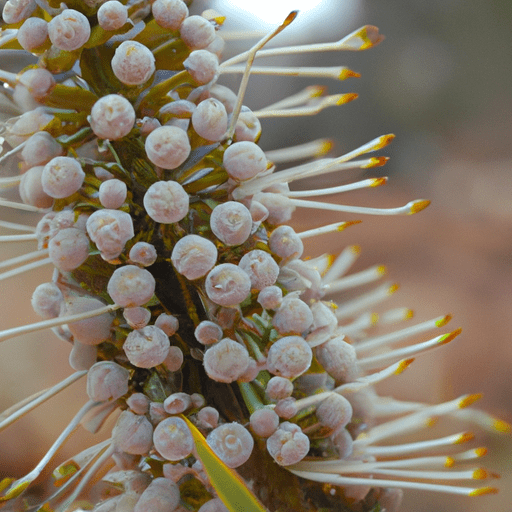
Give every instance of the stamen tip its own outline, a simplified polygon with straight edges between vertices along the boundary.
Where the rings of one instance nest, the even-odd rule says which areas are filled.
[[[475,394],[471,394],[466,396],[461,399],[458,405],[459,408],[465,408],[471,405],[477,401],[482,398],[483,394],[479,393]]]
[[[438,319],[435,323],[437,327],[442,327],[448,323],[452,318],[452,314],[448,314]]]
[[[408,358],[410,359],[406,359],[400,362],[398,367],[396,371],[394,372],[396,376],[397,375],[401,374],[402,372],[410,366],[415,359],[416,358]]]
[[[338,227],[337,226],[337,231],[342,231],[351,226],[359,224],[363,221],[359,220],[355,220],[357,221],[349,221],[340,223]]]
[[[478,496],[488,494],[494,494],[498,493],[498,489],[491,487],[482,487],[473,490],[469,492],[468,496]]]
[[[462,328],[459,328],[455,330],[440,337],[438,344],[441,345],[447,344],[451,342],[454,339],[462,332]]]
[[[319,149],[316,154],[315,156],[322,156],[330,152],[330,151],[333,147],[334,143],[332,139],[322,139],[321,142]]]
[[[351,245],[350,248],[351,252],[355,254],[360,254],[361,250],[361,247],[358,245]]]
[[[447,468],[452,468],[455,463],[455,459],[449,456],[447,456],[444,465]]]
[[[370,187],[377,187],[386,184],[388,180],[388,177],[379,177],[381,178],[376,178],[372,179],[372,183],[371,183]]]
[[[454,443],[455,444],[462,444],[467,442],[471,440],[475,437],[473,433],[471,432],[465,432],[460,435]]]
[[[493,422],[493,428],[497,431],[501,433],[505,433],[507,434],[511,433],[512,429],[512,425],[507,422],[503,420],[495,419]]]
[[[388,295],[391,295],[395,293],[400,287],[400,285],[396,283],[390,286],[387,292]]]
[[[431,201],[427,200],[417,200],[411,202],[410,205],[409,215],[415,214],[423,210],[428,207],[431,203]]]
[[[387,267],[384,265],[379,265],[377,268],[377,273],[380,275],[385,275],[387,272]]]
[[[356,93],[349,93],[345,94],[340,94],[336,102],[336,105],[340,105],[348,103],[358,98],[358,94]]]
[[[414,317],[414,311],[410,309],[407,309],[404,314],[404,319],[410,319]]]
[[[485,469],[481,468],[478,468],[474,470],[472,476],[473,479],[478,479],[480,480],[487,479],[489,475]]]
[[[482,457],[486,455],[488,450],[484,447],[479,447],[474,450],[475,455],[478,457]]]
[[[299,10],[292,10],[285,19],[282,24],[283,27],[285,27],[291,24],[299,14]]]
[[[376,313],[372,313],[370,322],[372,326],[376,325],[378,323],[379,319],[379,315]]]
[[[347,68],[343,68],[340,73],[338,77],[339,80],[344,80],[348,78],[360,78],[362,74],[353,71]]]
[[[390,144],[395,137],[395,134],[387,134],[379,137],[378,140],[377,144],[374,148],[374,150],[382,149],[383,148]]]

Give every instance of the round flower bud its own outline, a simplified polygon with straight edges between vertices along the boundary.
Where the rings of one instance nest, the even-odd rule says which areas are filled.
[[[226,263],[214,267],[208,274],[206,278],[205,285],[206,294],[211,301],[222,306],[236,306],[245,300],[250,293],[251,285],[249,276],[241,269],[237,265]]]
[[[121,254],[127,241],[131,239],[134,235],[133,221],[129,214],[118,210],[105,209],[96,211],[87,219],[86,226],[87,232],[90,238],[101,252],[103,257],[108,260],[114,259]]]
[[[153,427],[145,416],[135,414],[129,411],[125,410],[120,415],[112,431],[112,440],[115,447],[127,453],[135,455],[142,455],[148,453],[151,448],[152,444]]]
[[[55,157],[62,155],[63,148],[48,132],[42,131],[34,134],[27,140],[21,154],[22,158],[29,167],[44,165]],[[40,19],[38,18],[30,18],[33,19]]]
[[[150,218],[156,222],[167,224],[175,223],[183,219],[187,215],[189,208],[189,196],[180,184],[174,181],[158,181],[150,186],[146,192],[143,201],[146,211]]]
[[[193,112],[191,117],[192,125],[197,134],[210,141],[220,141],[224,136],[228,126],[228,116],[224,106],[220,101],[213,98],[209,98],[202,101]]]
[[[265,309],[276,310],[280,305],[283,297],[281,288],[277,286],[267,286],[260,291],[258,295],[257,302]]]
[[[17,38],[22,48],[27,51],[31,52],[44,44],[48,38],[48,23],[43,19],[35,17],[31,17],[26,19],[22,26],[18,30]]]
[[[215,30],[213,25],[209,21],[202,17],[197,15],[193,15],[184,19],[180,27],[180,36],[187,46],[192,49],[202,49],[208,46],[215,38]]]
[[[62,292],[56,284],[52,282],[48,283],[44,283],[37,286],[32,295],[31,302],[33,308],[36,313],[44,319],[49,319],[58,317],[64,300]]]
[[[312,350],[304,339],[299,336],[288,336],[278,340],[270,347],[267,358],[267,368],[270,373],[287,378],[293,378],[297,377],[306,371],[311,364],[312,358]]]
[[[218,71],[219,63],[217,56],[206,50],[196,50],[191,52],[188,58],[183,63],[185,68],[199,85],[206,84],[214,79]]]
[[[348,343],[344,341],[343,336],[334,338],[319,346],[315,350],[315,355],[318,361],[324,368],[326,372],[334,378],[336,382],[345,382],[353,380],[357,375],[357,359],[354,347]]]
[[[259,202],[268,210],[269,214],[267,219],[268,223],[275,225],[283,224],[291,219],[292,215],[296,208],[295,205],[290,198],[280,193],[259,192],[254,195],[253,199]]]
[[[217,456],[230,468],[236,468],[245,463],[249,458],[252,452],[254,445],[254,440],[250,433],[239,423],[234,422],[225,424],[219,426],[209,433],[206,439],[207,442]]]
[[[87,374],[87,393],[91,400],[99,402],[116,400],[128,392],[128,386],[130,375],[129,371],[116,363],[109,361],[102,361],[93,365],[89,370]]]
[[[236,141],[245,141],[254,142],[258,140],[261,134],[261,124],[259,120],[253,112],[248,107],[242,106],[242,108],[235,126],[235,137]]]
[[[290,298],[285,298],[280,306],[277,310],[272,320],[272,324],[280,334],[288,334],[292,333],[299,334],[307,330],[313,322],[313,315],[308,305],[300,299],[294,297]]]
[[[110,331],[113,321],[113,315],[107,312],[100,315],[86,319],[73,322],[68,324],[68,327],[75,339],[86,345],[98,345],[110,337]],[[63,316],[67,316],[94,311],[105,307],[105,304],[98,299],[90,297],[74,297],[66,300]]]
[[[126,401],[127,404],[134,413],[143,415],[148,413],[149,409],[149,404],[150,402],[146,395],[142,393],[133,393]]]
[[[144,45],[135,41],[128,40],[121,43],[117,48],[111,62],[112,69],[115,75],[123,84],[132,86],[142,84],[149,80],[155,70],[155,59],[151,51]]]
[[[250,382],[254,380],[258,375],[260,371],[260,368],[257,363],[254,359],[250,358],[249,360],[249,364],[246,370],[240,376],[238,380],[242,382]]]
[[[298,408],[296,404],[296,399],[292,397],[289,397],[278,401],[276,405],[274,410],[277,415],[281,418],[287,420],[295,416],[298,412]]]
[[[151,311],[143,307],[132,307],[130,308],[125,308],[123,311],[123,316],[130,327],[134,329],[140,329],[146,326],[149,322],[151,318]]]
[[[353,451],[353,440],[350,434],[346,428],[339,428],[332,436],[332,441],[337,450],[340,459],[344,459],[348,458],[352,455]]]
[[[172,415],[180,414],[186,410],[191,406],[191,399],[189,394],[181,392],[177,392],[179,393],[174,393],[167,397],[163,403],[165,411]]]
[[[214,208],[210,217],[210,225],[213,232],[217,238],[227,245],[239,245],[245,242],[248,238],[251,232],[252,226],[252,218],[249,210],[241,203],[234,201],[228,201],[218,205]]]
[[[127,22],[128,16],[128,11],[127,7],[117,0],[109,0],[101,5],[97,12],[98,23],[102,29],[108,31],[119,30]]]
[[[96,363],[97,357],[97,350],[96,346],[92,345],[87,345],[82,343],[75,339],[69,356],[69,363],[72,368],[77,371],[88,370]]]
[[[89,22],[86,16],[80,12],[73,9],[65,9],[48,23],[48,35],[53,45],[59,49],[66,51],[72,51],[82,47],[88,40],[90,36],[91,30]]]
[[[130,363],[140,368],[152,368],[159,365],[164,362],[169,352],[170,344],[169,338],[162,330],[155,326],[146,326],[144,328],[132,331],[127,337],[123,346],[123,349]]]
[[[50,196],[54,198],[65,198],[72,195],[80,189],[86,176],[79,162],[71,157],[60,156],[54,158],[47,163],[44,167],[41,178],[43,190]]]
[[[239,343],[229,338],[225,338],[208,349],[204,355],[203,363],[206,372],[210,378],[218,382],[230,383],[238,379],[238,377],[244,373],[249,364],[249,355],[247,349]]]
[[[180,128],[173,126],[161,126],[151,131],[145,142],[145,149],[149,160],[155,165],[169,170],[174,169],[181,165],[189,156],[191,148],[187,133]]]
[[[56,84],[54,77],[48,70],[41,68],[37,68],[27,70],[18,76],[18,82],[29,91],[30,95],[37,101],[42,100],[49,94]],[[42,129],[54,118],[49,114],[45,113],[43,108],[38,107],[33,111],[24,113],[16,123],[18,126],[10,128],[16,133],[21,130],[26,133],[27,128],[31,134],[37,131],[35,129]],[[37,123],[38,128],[32,125]],[[19,126],[18,124],[23,119]]]
[[[200,410],[197,414],[197,418],[199,422],[203,428],[205,427],[209,429],[213,429],[217,426],[219,417],[219,413],[217,409],[212,407],[208,406]]]
[[[273,230],[269,239],[269,246],[271,251],[283,259],[286,260],[293,258],[300,258],[303,252],[304,248],[302,240],[300,238],[290,226],[280,226]]]
[[[283,377],[275,376],[269,380],[267,384],[266,391],[268,397],[274,400],[281,400],[289,397],[292,393],[294,388],[293,384],[290,380]]]
[[[89,239],[83,231],[75,228],[67,228],[58,232],[50,241],[48,245],[49,251],[49,255],[53,263],[59,270],[66,271],[70,271],[79,267],[89,256]]]
[[[123,204],[127,196],[127,187],[125,183],[117,179],[111,179],[102,183],[99,188],[99,196],[100,202],[106,209],[117,209]]]
[[[251,428],[256,435],[260,437],[267,438],[271,436],[277,429],[279,425],[279,417],[273,409],[262,408],[255,411],[250,417],[250,424]]]
[[[154,278],[149,271],[145,270],[133,265],[126,265],[115,270],[112,275],[107,286],[107,291],[115,303],[123,307],[133,307],[140,306],[148,302],[154,294],[156,283]]]
[[[244,141],[234,143],[225,150],[223,157],[223,164],[229,177],[237,181],[244,181],[253,178],[258,174],[266,170],[267,166],[267,160],[263,150],[253,142]]]
[[[179,327],[179,320],[174,316],[163,313],[158,316],[154,324],[161,329],[169,336],[171,336],[177,332]]]
[[[155,0],[152,5],[152,13],[157,24],[162,27],[171,30],[178,30],[183,22],[187,17],[189,13],[187,5],[181,0]]]
[[[101,98],[93,105],[89,121],[92,129],[95,135],[102,139],[117,140],[128,135],[134,125],[136,116],[134,108],[128,100],[122,96],[117,94],[110,94]],[[111,2],[115,4],[120,2]]]
[[[184,355],[182,351],[179,347],[171,345],[167,356],[163,364],[167,369],[167,370],[171,372],[175,372],[179,371],[183,363],[184,359]]]
[[[229,512],[227,508],[219,498],[215,498],[210,500],[205,503],[199,508],[198,512]]]
[[[201,343],[205,345],[210,345],[217,342],[222,338],[223,332],[221,327],[217,324],[211,321],[206,320],[199,323],[194,332],[195,338]]]
[[[3,10],[2,17],[5,23],[10,24],[17,23],[25,19],[30,16],[37,6],[35,0],[8,0],[4,5]]]
[[[194,441],[191,433],[185,421],[178,417],[170,417],[161,421],[154,430],[153,437],[154,446],[161,456],[170,461],[178,461],[189,456],[194,448]]]
[[[310,446],[309,439],[301,430],[298,425],[287,422],[282,422],[278,430],[267,439],[267,450],[277,463],[282,466],[286,466],[294,464],[300,461],[307,455]]]
[[[129,255],[130,260],[133,262],[146,267],[150,266],[154,264],[157,258],[157,252],[155,247],[151,244],[144,242],[136,242],[130,250]],[[100,192],[101,194],[101,187]]]
[[[334,430],[344,427],[351,421],[353,411],[350,402],[343,396],[334,392],[329,397],[322,401],[320,405],[316,407],[316,414],[318,419],[321,424]]]
[[[172,251],[171,260],[178,273],[183,275],[190,280],[194,280],[204,276],[213,268],[217,260],[218,252],[214,244],[209,240],[198,235],[186,235],[177,242]]]
[[[174,511],[180,502],[180,490],[177,484],[168,478],[160,477],[154,479],[141,495],[132,512],[167,512]]]
[[[232,90],[225,86],[216,84],[210,88],[210,93],[211,97],[215,98],[222,102],[228,114],[231,114],[237,101],[237,96]]]
[[[48,208],[52,206],[54,199],[47,194],[43,189],[42,184],[42,178],[43,166],[36,166],[31,168],[22,175],[19,185],[19,193],[23,203],[31,205],[40,208]]]
[[[261,290],[266,287],[272,285],[276,282],[279,272],[279,267],[270,254],[261,250],[258,249],[247,252],[241,259],[238,266],[249,275],[251,282],[251,287],[254,289]]]

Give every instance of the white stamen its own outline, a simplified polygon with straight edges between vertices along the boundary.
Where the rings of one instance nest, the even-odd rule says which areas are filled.
[[[379,279],[386,274],[387,270],[385,266],[381,265],[376,265],[365,270],[345,277],[341,279],[332,282],[324,287],[324,291],[328,294],[335,293],[373,282]]]
[[[4,162],[6,159],[22,150],[24,147],[27,141],[23,141],[23,142],[0,157],[0,164]]]
[[[268,160],[276,164],[310,158],[316,158],[324,155],[330,151],[333,144],[330,139],[319,139],[314,141],[296,146],[290,147],[267,151],[265,153]]]
[[[87,374],[87,371],[79,371],[71,375],[52,387],[38,392],[3,412],[0,416],[0,432],[4,429],[46,401],[59,393],[70,385],[78,380],[82,377]]]
[[[346,247],[338,256],[334,261],[330,268],[322,278],[322,284],[327,284],[345,274],[356,260],[359,256],[360,252],[360,246],[356,245],[352,245]]]
[[[376,304],[381,302],[397,291],[399,287],[398,285],[387,282],[366,294],[361,295],[351,301],[344,302],[335,312],[336,317],[340,320],[351,316],[361,311],[369,308]]]
[[[428,350],[439,347],[450,342],[461,333],[461,329],[458,330],[442,335],[436,337],[430,340],[420,343],[408,346],[373,356],[358,359],[358,362],[361,368],[368,369],[376,368],[388,363],[392,360],[406,356],[414,355],[418,355]]]
[[[317,228],[297,233],[298,236],[302,239],[333,232],[340,232],[346,229],[348,227],[360,223],[360,221],[352,221],[350,222],[342,222],[331,224]]]
[[[7,340],[20,335],[38,331],[53,327],[54,327],[97,316],[114,311],[120,308],[120,306],[113,304],[94,310],[78,314],[54,318],[35,323],[0,331],[0,342]]]
[[[11,188],[16,186],[20,183],[21,179],[21,176],[12,176],[14,177],[10,177],[0,178],[0,189],[4,189]]]
[[[401,330],[389,333],[384,335],[366,339],[355,347],[357,351],[363,351],[375,348],[375,347],[392,343],[423,333],[436,328],[442,327],[448,323],[451,319],[451,315],[445,315]]]
[[[383,324],[393,324],[405,321],[411,319],[414,315],[414,311],[410,309],[405,307],[400,307],[402,308],[397,308],[389,310],[386,312],[381,314],[381,318],[380,319]]]
[[[385,184],[388,178],[384,177],[382,178],[372,178],[349,184],[322,189],[298,191],[290,191],[283,194],[292,198],[311,197],[335,194],[366,188],[379,186]]]
[[[376,325],[380,319],[379,314],[370,312],[365,312],[354,320],[354,321],[348,324],[344,324],[339,326],[339,330],[344,334],[354,337],[358,338],[366,335],[365,330]]]
[[[246,55],[242,60],[248,59],[247,60],[244,73],[242,78],[237,96],[237,101],[233,109],[231,120],[226,133],[226,136],[229,140],[233,136],[241,109],[243,100],[250,76],[250,70],[258,51],[283,30],[296,18],[298,11],[292,11],[283,22],[279,26],[253,46],[253,47],[242,55]],[[220,68],[227,67],[221,65]]]
[[[47,211],[47,209],[44,209],[33,206],[26,204],[11,201],[3,199],[0,199],[0,206],[11,208],[19,210],[24,210],[26,211],[42,213]]]
[[[43,249],[43,250],[31,252],[15,257],[0,262],[0,268],[6,268],[12,266],[17,265],[26,261],[29,261],[33,259],[39,259],[48,254],[48,249]]]
[[[326,86],[312,85],[314,86],[309,86],[302,90],[274,103],[262,108],[261,110],[273,110],[294,107],[308,104],[312,99],[324,96],[327,90]]]
[[[37,240],[37,236],[34,232],[33,234],[26,234],[10,235],[6,235],[0,236],[0,242],[13,242],[28,241]]]
[[[45,258],[45,259],[33,262],[5,272],[0,274],[0,281],[4,280],[9,278],[23,273],[52,263],[52,258]]]
[[[346,67],[341,66],[323,67],[304,67],[256,66],[252,66],[250,73],[253,74],[287,76],[300,76],[324,78],[330,78],[338,80],[344,80],[350,77],[360,77],[360,75]],[[221,74],[237,74],[245,72],[245,67],[239,66],[231,66],[222,68]]]
[[[22,224],[9,222],[7,221],[0,221],[0,227],[6,228],[7,229],[25,231],[34,232],[35,234],[36,228],[34,227]]]

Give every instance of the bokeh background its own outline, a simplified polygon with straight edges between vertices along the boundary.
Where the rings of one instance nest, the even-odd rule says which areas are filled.
[[[512,418],[512,200],[512,78],[511,39],[512,1],[503,0],[325,0],[308,12],[315,2],[311,0],[295,23],[275,40],[275,45],[336,40],[364,24],[375,24],[386,37],[384,43],[370,51],[315,54],[264,62],[269,64],[346,65],[363,76],[343,82],[320,80],[332,92],[358,92],[359,100],[306,119],[263,121],[262,147],[269,150],[322,137],[335,139],[333,154],[340,155],[384,133],[396,133],[396,140],[382,153],[392,157],[386,166],[367,174],[391,176],[388,185],[335,199],[350,204],[377,207],[397,206],[419,197],[432,199],[431,207],[414,217],[363,217],[363,224],[341,233],[320,238],[309,244],[309,254],[336,253],[349,244],[361,244],[363,253],[353,270],[384,262],[401,288],[380,310],[403,305],[415,310],[417,322],[451,312],[455,316],[447,329],[463,326],[463,334],[447,347],[419,358],[407,372],[379,389],[404,399],[436,402],[450,399],[467,392],[484,392],[480,407],[511,422]],[[49,332],[4,342],[0,348],[0,410],[68,375],[68,349]],[[40,458],[83,401],[83,381],[0,435],[0,474],[23,474]],[[478,438],[496,453],[483,463],[502,474],[500,495],[472,499],[406,491],[404,512],[508,512],[512,507],[511,437],[489,435]],[[37,320],[28,303],[34,286],[51,277],[50,269],[46,268],[2,283],[0,327],[5,328]],[[246,104],[256,110],[312,83],[312,79],[253,77],[250,82]],[[228,16],[225,31],[257,29],[261,19],[245,10],[264,2],[219,0],[195,3],[196,12],[211,6]],[[358,217],[312,211],[297,211],[294,222],[300,229]],[[276,0],[265,8],[274,23],[288,11],[284,1]],[[0,248],[3,259],[33,248],[27,244]],[[315,186],[362,177],[357,173],[315,181]],[[228,76],[220,81],[237,89],[238,79]],[[72,455],[75,444],[71,441],[61,457]],[[238,43],[230,42],[225,54],[232,55]],[[87,442],[87,435],[78,433],[76,442]]]

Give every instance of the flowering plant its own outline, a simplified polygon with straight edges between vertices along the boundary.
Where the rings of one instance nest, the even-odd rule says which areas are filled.
[[[380,335],[367,334],[377,321],[371,308],[397,289],[388,283],[338,304],[332,295],[377,281],[385,273],[382,265],[347,275],[359,251],[351,245],[338,256],[303,260],[303,239],[341,231],[358,222],[340,222],[297,233],[288,223],[296,207],[372,215],[416,214],[429,204],[421,199],[393,209],[355,207],[308,199],[385,184],[383,177],[318,190],[294,191],[288,186],[296,181],[346,169],[368,169],[385,164],[386,157],[367,155],[388,145],[394,136],[381,136],[338,158],[325,157],[331,145],[324,140],[264,153],[258,145],[262,118],[306,116],[356,99],[355,93],[327,95],[323,87],[313,86],[254,113],[243,104],[250,72],[345,79],[359,75],[346,68],[277,68],[252,65],[257,57],[324,51],[356,51],[371,48],[383,40],[375,26],[365,26],[334,43],[268,49],[264,46],[294,20],[296,12],[247,51],[221,63],[223,17],[212,10],[193,16],[184,0],[82,1],[8,0],[4,8],[0,48],[32,53],[38,60],[17,74],[0,70],[6,94],[26,111],[4,123],[4,166],[17,161],[18,174],[1,178],[3,187],[18,187],[19,200],[0,199],[0,205],[42,214],[36,227],[2,221],[2,227],[25,233],[2,236],[2,241],[33,240],[39,249],[1,264],[19,267],[2,275],[3,279],[49,263],[56,267],[52,281],[36,287],[31,303],[42,322],[0,332],[0,342],[24,333],[50,328],[71,347],[70,363],[75,372],[60,383],[12,408],[0,417],[0,430],[76,381],[85,378],[89,401],[81,408],[38,465],[27,476],[0,480],[1,502],[17,510],[172,511],[352,510],[397,511],[402,489],[411,488],[473,496],[496,491],[492,486],[453,485],[449,482],[492,477],[483,469],[461,467],[485,454],[484,448],[457,451],[451,447],[470,441],[470,433],[389,445],[397,434],[422,432],[437,416],[448,415],[501,431],[509,426],[469,407],[479,396],[470,394],[436,406],[378,396],[372,386],[405,370],[417,355],[448,343],[460,333],[459,329],[404,347],[402,341],[446,326],[449,315]],[[52,487],[39,500],[30,494],[31,486],[79,423],[94,433],[114,414],[117,418],[111,436],[57,466]],[[393,309],[378,318],[383,325],[410,319],[409,309]],[[225,73],[243,74],[237,94],[216,82]],[[281,165],[302,160],[311,161],[277,170]]]

